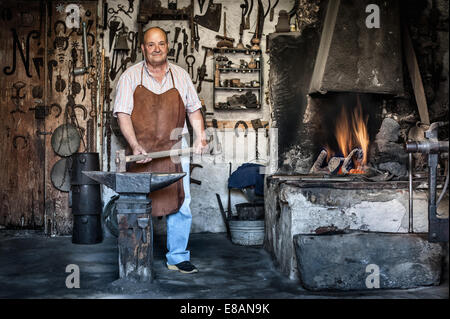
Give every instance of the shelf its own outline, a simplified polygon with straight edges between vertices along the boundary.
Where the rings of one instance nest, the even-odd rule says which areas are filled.
[[[218,68],[219,70],[223,72],[224,71],[228,71],[233,72],[233,71],[238,73],[244,71],[250,71],[250,73],[253,73],[253,71],[258,72],[260,71],[259,67],[258,69],[242,68]]]
[[[241,87],[243,88],[235,87],[214,87],[214,89],[219,90],[253,90],[257,89],[255,90],[259,90],[262,88],[258,87]]]
[[[245,53],[247,52],[252,53],[252,52],[260,54],[263,52],[260,50],[246,49],[228,48],[212,48],[214,53]]]

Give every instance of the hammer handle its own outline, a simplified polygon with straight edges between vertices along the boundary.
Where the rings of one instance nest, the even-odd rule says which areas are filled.
[[[134,162],[144,160],[150,158],[154,159],[157,158],[162,158],[172,156],[177,156],[189,154],[193,152],[193,148],[187,148],[185,149],[168,150],[162,151],[154,152],[146,154],[132,155],[126,156],[126,162]]]

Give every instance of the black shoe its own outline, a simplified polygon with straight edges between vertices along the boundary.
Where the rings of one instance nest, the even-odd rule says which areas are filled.
[[[169,270],[177,270],[181,272],[182,273],[194,273],[198,272],[198,270],[194,265],[189,262],[191,261],[184,261],[175,265],[169,265],[167,262],[167,266]]]

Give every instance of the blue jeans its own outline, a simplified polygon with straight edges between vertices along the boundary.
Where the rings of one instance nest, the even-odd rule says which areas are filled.
[[[183,185],[185,196],[184,201],[178,212],[166,216],[167,230],[167,246],[168,252],[166,256],[168,264],[173,265],[177,264],[181,262],[190,260],[190,252],[186,250],[189,238],[192,218],[189,204],[191,200],[190,193],[190,175],[189,177],[190,155],[181,157],[182,170],[187,174],[183,179]],[[182,147],[184,148],[187,146],[187,142],[183,139]]]

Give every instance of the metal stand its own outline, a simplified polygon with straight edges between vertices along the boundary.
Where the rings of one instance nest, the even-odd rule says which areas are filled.
[[[440,122],[436,122],[431,124],[429,129],[425,133],[425,138],[428,140],[417,142],[408,142],[406,145],[406,152],[411,153],[421,153],[428,154],[428,168],[429,166],[428,179],[429,188],[428,211],[429,226],[428,239],[431,242],[449,242],[449,218],[438,218],[437,213],[437,207],[439,203],[436,201],[437,177],[437,169],[439,153],[448,152],[449,148],[449,141],[438,141],[438,127],[446,125],[448,123]],[[412,169],[410,166],[410,219],[412,212],[412,175],[411,171]],[[446,192],[446,185],[442,191],[442,192]]]

